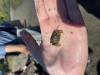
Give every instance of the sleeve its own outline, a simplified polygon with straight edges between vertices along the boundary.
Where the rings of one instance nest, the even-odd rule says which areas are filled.
[[[5,58],[6,52],[5,48],[5,44],[10,42],[15,39],[16,39],[16,36],[13,35],[5,31],[0,31],[0,59]]]
[[[0,46],[0,59],[6,58],[5,57],[6,53],[5,46]]]

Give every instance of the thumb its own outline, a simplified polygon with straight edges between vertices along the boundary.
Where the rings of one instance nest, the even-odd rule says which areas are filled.
[[[25,30],[24,30],[20,32],[20,36],[25,44],[26,44],[27,48],[31,53],[33,58],[35,58],[35,59],[42,67],[46,66],[44,64],[42,51],[40,47],[37,43],[36,40],[31,36],[33,35],[31,35]]]

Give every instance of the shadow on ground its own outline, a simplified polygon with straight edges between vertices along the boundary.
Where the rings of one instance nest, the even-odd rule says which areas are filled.
[[[97,75],[100,75],[100,59],[97,64]]]

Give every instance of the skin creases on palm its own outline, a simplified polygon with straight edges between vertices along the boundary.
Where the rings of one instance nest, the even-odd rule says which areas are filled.
[[[87,50],[86,47],[87,49],[86,35],[85,37],[86,33],[85,28],[83,27],[79,28],[70,26],[71,25],[63,24],[61,26],[60,25],[58,29],[61,30],[62,30],[62,32],[60,36],[60,38],[59,45],[57,46],[51,44],[53,43],[50,43],[50,40],[53,30],[57,29],[56,28],[52,26],[51,27],[47,24],[45,25],[44,23],[44,26],[42,28],[42,43],[43,51],[45,62],[48,67],[48,69],[52,70],[51,71],[55,69],[57,70],[57,68],[59,72],[58,73],[62,70],[66,72],[68,72],[73,69],[80,65],[81,66],[86,65],[85,63],[87,59],[86,57],[83,57],[87,55],[85,50]],[[47,21],[45,22],[44,20],[45,24]],[[55,26],[54,23],[53,25]]]
[[[61,16],[60,16],[58,12],[57,1],[62,1],[61,3],[64,1],[62,0],[35,0],[35,2],[36,10],[40,25],[42,37],[42,44],[41,44],[43,51],[44,62],[48,72],[51,74],[49,75],[83,75],[85,70],[85,68],[87,61],[87,52],[88,48],[87,41],[87,34],[86,29],[84,24],[78,26],[67,22],[68,21],[66,17],[66,22],[63,21]],[[58,30],[63,31],[60,34],[60,39],[57,46],[54,45],[50,42],[52,34],[54,30]],[[65,10],[65,9],[63,6],[59,7],[63,9],[62,13],[65,15],[65,11],[67,13]],[[63,18],[65,18],[64,16]]]

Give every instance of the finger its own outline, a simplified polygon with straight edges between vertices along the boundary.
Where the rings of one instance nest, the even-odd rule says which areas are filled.
[[[35,47],[35,45],[37,45],[37,43],[36,43],[35,39],[28,32],[24,30],[20,32],[20,35],[22,39],[26,45],[31,45],[32,47]],[[30,38],[33,38],[32,40],[30,40]],[[30,48],[27,49],[32,50]],[[30,41],[31,41],[31,42]]]
[[[81,14],[79,10],[77,1],[75,0],[65,0],[65,3],[66,9],[68,13],[68,15],[69,17],[72,22],[72,23],[79,24],[83,24],[84,26],[84,22]]]
[[[44,6],[48,15],[51,16],[53,16],[58,15],[57,6],[57,0],[44,0]]]
[[[35,6],[38,18],[40,22],[43,21],[43,20],[48,18],[48,16],[45,9],[44,4],[44,0],[34,0],[35,4]]]
[[[20,32],[20,35],[22,39],[26,45],[28,49],[28,51],[29,49],[31,53],[33,57],[34,59],[35,57],[35,60],[39,63],[40,63],[41,66],[44,66],[43,58],[42,51],[38,45],[35,40],[27,31],[24,30]]]

